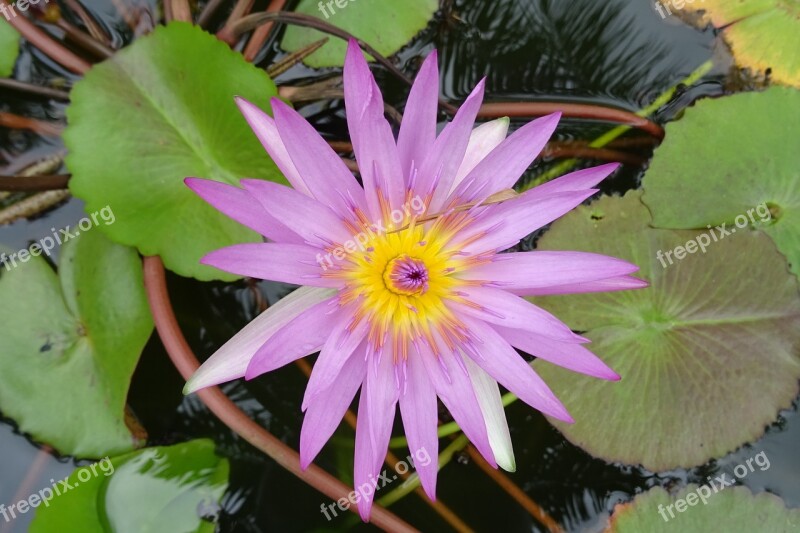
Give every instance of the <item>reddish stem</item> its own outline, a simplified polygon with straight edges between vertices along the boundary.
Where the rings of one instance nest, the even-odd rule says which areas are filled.
[[[548,143],[541,153],[541,157],[558,158],[573,158],[592,159],[601,161],[618,162],[631,166],[640,166],[646,161],[643,157],[622,151],[603,148],[595,148],[584,146],[561,145],[555,143]]]
[[[305,471],[301,470],[298,453],[286,445],[252,420],[242,411],[217,387],[210,387],[197,393],[202,402],[227,426],[238,435],[276,461],[279,465],[333,500],[345,498],[352,491],[349,487],[316,465],[312,465]],[[189,379],[200,366],[181,331],[168,296],[164,266],[158,256],[144,258],[144,279],[147,296],[158,334],[171,360],[184,379]],[[386,509],[377,505],[373,507],[371,521],[374,525],[386,531],[397,532],[416,532],[417,530]],[[349,509],[357,513],[355,506]]]
[[[17,14],[12,16],[8,22],[28,41],[43,52],[49,57],[72,72],[78,74],[83,74],[91,68],[90,63],[79,57],[71,51],[54,40],[46,33],[35,25],[24,16],[16,12],[16,9],[9,5],[7,0],[0,0],[0,5],[6,6],[6,10]]]
[[[63,18],[59,18],[54,24],[65,32],[65,37],[81,48],[85,51],[102,60],[110,58],[114,53],[114,51],[79,28]]]
[[[5,127],[13,129],[23,129],[32,131],[41,135],[57,137],[61,134],[63,127],[57,124],[17,115],[10,113],[0,112],[0,127]]]
[[[527,494],[515,484],[502,472],[490,466],[484,459],[474,446],[470,444],[467,448],[467,452],[478,467],[483,471],[519,504],[552,533],[563,533],[563,530],[557,522],[545,512],[546,511],[527,496]]]
[[[664,133],[663,128],[654,122],[630,112],[618,109],[595,105],[555,102],[496,102],[492,103],[484,103],[481,107],[478,114],[478,118],[519,117],[529,117],[545,115],[559,111],[566,117],[603,120],[631,126],[642,130],[659,139],[663,139]]]
[[[192,23],[192,16],[188,1],[189,0],[167,0],[164,2],[165,14],[165,19],[167,23],[173,20]]]
[[[255,0],[238,0],[235,5],[222,29],[216,33],[217,38],[225,42],[230,46],[235,45],[239,37],[233,33],[233,26],[236,22],[249,13]]]
[[[274,22],[270,22],[255,29],[251,37],[244,50],[244,57],[248,62],[252,62],[255,58],[268,39],[270,33],[274,26]],[[271,0],[270,4],[266,8],[265,12],[272,13],[281,11],[286,3],[286,0]]]

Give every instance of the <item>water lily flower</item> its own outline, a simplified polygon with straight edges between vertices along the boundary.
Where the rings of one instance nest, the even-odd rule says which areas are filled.
[[[437,397],[489,464],[513,471],[515,463],[498,383],[541,412],[560,420],[572,421],[566,409],[515,348],[569,369],[603,379],[616,380],[620,377],[582,344],[588,342],[555,317],[522,297],[639,288],[647,284],[629,275],[639,268],[622,260],[595,254],[567,251],[501,252],[575,207],[598,191],[593,187],[618,168],[615,163],[578,171],[517,195],[506,194],[540,152],[560,121],[558,113],[534,120],[507,136],[508,118],[473,127],[484,92],[484,80],[479,83],[444,129],[437,135],[438,68],[436,51],[427,56],[412,88],[396,141],[384,114],[382,95],[359,48],[351,41],[343,70],[347,120],[363,186],[310,124],[278,98],[271,101],[274,119],[246,100],[237,100],[242,113],[292,187],[261,180],[242,179],[240,187],[189,177],[187,185],[224,214],[262,234],[270,242],[233,245],[206,255],[202,262],[233,274],[302,285],[262,314],[211,356],[186,385],[186,393],[239,378],[251,379],[319,351],[301,406],[305,413],[300,440],[300,461],[305,469],[332,435],[360,388],[356,436],[354,481],[360,495],[358,507],[364,521],[369,518],[374,484],[386,455],[398,403],[411,454],[421,451],[435,458],[438,453]],[[435,460],[416,465],[424,491],[434,500],[438,466]]]

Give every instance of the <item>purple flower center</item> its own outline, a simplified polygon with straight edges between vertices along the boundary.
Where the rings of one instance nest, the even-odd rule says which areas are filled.
[[[404,295],[423,295],[428,289],[429,276],[427,267],[423,261],[419,259],[405,255],[401,255],[389,261],[384,272],[384,280],[387,288],[394,293]]]

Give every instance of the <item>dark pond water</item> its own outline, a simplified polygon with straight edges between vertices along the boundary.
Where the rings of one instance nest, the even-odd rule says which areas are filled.
[[[488,76],[488,100],[556,100],[605,104],[636,111],[713,56],[719,66],[699,85],[683,91],[656,118],[661,122],[671,119],[698,97],[719,95],[743,82],[731,79],[728,57],[719,49],[713,30],[697,31],[672,16],[662,20],[648,0],[528,0],[462,1],[449,2],[434,22],[398,55],[399,66],[412,74],[427,51],[439,48],[445,98],[463,99],[480,77]],[[593,458],[565,441],[538,413],[517,403],[507,409],[519,468],[510,478],[569,531],[600,531],[612,507],[651,487],[704,481],[712,473],[729,472],[743,459],[765,450],[772,468],[746,477],[742,482],[755,491],[768,490],[781,496],[789,506],[800,506],[800,458],[796,452],[800,439],[800,420],[795,410],[784,412],[763,438],[723,458],[694,469],[655,474],[639,468],[606,463]],[[181,396],[182,382],[155,336],[147,347],[133,380],[130,404],[148,431],[151,445],[171,444],[199,437],[212,437],[232,465],[231,486],[224,499],[220,530],[241,532],[343,530],[351,526],[346,518],[328,522],[319,511],[325,498],[291,476],[230,432],[195,399]],[[208,355],[256,315],[254,292],[243,284],[205,284],[170,276],[170,289],[184,332],[197,353]],[[543,531],[542,527],[462,455],[440,473],[439,497],[476,531]],[[296,447],[301,420],[300,405],[305,379],[293,365],[250,383],[232,383],[225,388],[243,409],[281,439]],[[27,480],[33,488],[47,486],[49,478],[62,479],[75,467],[71,460],[40,455],[37,447],[15,431],[11,423],[0,423],[0,502],[11,502],[38,457],[43,466],[34,480]],[[82,203],[74,199],[38,219],[0,227],[0,243],[17,249],[49,233],[49,228],[75,223],[82,215]],[[7,173],[61,147],[36,135],[1,129],[0,156]],[[352,432],[343,426],[317,462],[348,481],[352,470]],[[0,110],[47,119],[63,119],[64,105],[26,99],[0,90]],[[74,79],[26,44],[16,77],[22,80]],[[341,102],[311,105],[303,110],[319,129],[338,139],[346,138]],[[425,531],[447,531],[447,525],[413,494],[396,504],[397,511]],[[122,45],[132,39],[110,1],[94,0],[88,4]],[[592,139],[609,126],[585,120],[565,120],[557,131],[558,139]],[[388,102],[401,109],[408,88],[383,71],[377,73]],[[604,189],[617,193],[637,186],[643,167],[629,167]],[[286,82],[304,82],[332,74],[296,67],[279,79]],[[261,283],[257,287],[272,304],[289,291],[289,286]],[[263,66],[282,54],[274,40],[260,58]],[[14,531],[25,531],[30,514],[10,524]],[[647,160],[652,149],[643,147],[636,154]],[[81,531],[78,525],[65,525],[65,531]],[[373,527],[358,524],[352,530],[369,530]],[[541,171],[549,162],[542,162],[531,173]],[[0,533],[9,526],[0,521]]]

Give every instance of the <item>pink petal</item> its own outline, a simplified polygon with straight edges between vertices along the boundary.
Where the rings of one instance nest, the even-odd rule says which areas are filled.
[[[380,469],[380,462],[376,467],[376,460],[371,442],[372,429],[370,426],[369,403],[360,398],[359,403],[355,442],[354,465],[354,490],[357,495],[359,514],[364,522],[368,522],[376,488],[377,480]]]
[[[507,328],[500,326],[493,326],[496,331],[509,343],[516,348],[557,365],[576,372],[612,381],[620,380],[620,376],[595,355],[583,346],[575,343],[563,343],[525,330]]]
[[[522,329],[565,342],[579,343],[588,341],[573,333],[566,325],[551,314],[522,298],[502,290],[489,287],[462,287],[459,294],[472,305],[450,301],[446,302],[449,308],[456,309],[461,314],[466,314],[490,323],[512,328]]]
[[[645,288],[649,286],[648,282],[639,279],[632,276],[620,276],[589,282],[577,283],[529,289],[519,289],[509,288],[508,291],[521,296],[539,296],[565,294],[590,293],[595,292],[605,292]]]
[[[345,218],[352,214],[353,207],[365,208],[364,191],[341,159],[308,122],[301,115],[277,98],[273,98],[271,102],[278,131],[298,172],[302,175],[313,197],[323,204],[328,206]]]
[[[534,189],[500,204],[486,206],[485,210],[477,221],[461,232],[454,236],[448,244],[448,249],[459,251],[466,254],[478,254],[489,251],[501,251],[517,244],[519,240],[566,213],[594,194],[598,190],[594,189],[554,193],[541,197],[530,194]]]
[[[419,164],[419,170],[416,179],[415,190],[426,198],[432,194],[432,199],[429,205],[429,210],[437,211],[450,190],[458,170],[464,158],[474,123],[476,117],[483,99],[486,79],[482,79],[473,90],[454,116],[453,121],[446,125],[434,143],[424,161]]]
[[[437,57],[437,51],[435,50],[427,56],[416,77],[407,101],[397,141],[398,152],[403,169],[403,176],[408,177],[412,171],[412,161],[418,167],[424,160],[435,141],[436,134],[439,88],[439,77]]]
[[[355,394],[365,377],[366,363],[363,357],[350,357],[343,367],[335,384],[324,391],[311,403],[306,411],[301,431],[300,442],[300,454],[301,468],[306,469],[314,459],[337,428],[353,400]]]
[[[455,358],[462,358],[461,354],[444,351],[437,357],[427,345],[420,344],[418,353],[411,355],[421,358],[438,395],[461,429],[490,465],[497,467],[489,440],[485,421],[472,384],[469,376]]]
[[[336,297],[332,297],[313,306],[298,315],[272,336],[255,354],[248,365],[245,378],[249,380],[320,350],[331,333],[336,322],[335,317],[330,313],[336,301]]]
[[[450,190],[451,193],[475,167],[483,159],[506,138],[510,122],[509,117],[503,117],[481,124],[472,131],[467,149]]]
[[[480,344],[476,345],[477,354],[469,354],[473,361],[502,385],[517,396],[524,402],[547,415],[569,423],[574,422],[563,405],[533,369],[492,327],[481,321],[461,317],[472,333],[480,339]]]
[[[341,218],[330,209],[316,200],[285,186],[260,180],[242,180],[242,185],[260,202],[264,209],[278,219],[292,222],[291,228],[307,242],[317,246],[324,247],[332,243],[341,243],[353,238],[352,232],[347,229]]]
[[[306,410],[311,401],[334,383],[348,358],[353,357],[363,357],[366,352],[366,345],[361,346],[366,336],[368,325],[366,320],[362,320],[356,325],[352,324],[354,313],[352,307],[343,307],[337,310],[337,320],[333,327],[333,332],[328,337],[313,368],[304,396],[302,410]]]
[[[561,113],[554,113],[530,122],[513,133],[491,152],[466,176],[461,184],[454,192],[451,198],[457,198],[459,202],[472,201],[512,187],[539,154],[557,127]]]
[[[342,281],[322,276],[321,258],[320,249],[301,244],[253,243],[235,245],[216,250],[203,257],[200,262],[234,274],[268,280],[279,281],[286,283],[324,287],[341,287]]]
[[[412,456],[418,456],[418,451],[424,451],[429,458],[436,458],[438,454],[438,438],[437,434],[438,418],[438,412],[436,392],[427,374],[425,367],[418,354],[412,354],[405,363],[407,371],[407,378],[405,382],[405,390],[401,392],[399,400],[401,413],[409,450]],[[436,498],[435,492],[438,470],[438,464],[436,460],[429,460],[427,465],[415,460],[415,467],[419,475],[420,481],[427,495],[434,502]]]
[[[384,115],[384,103],[379,89],[360,49],[352,38],[349,44],[344,67],[344,87],[348,126],[365,191],[366,201],[373,219],[379,221],[384,219],[379,194],[387,201],[390,208],[395,209],[401,206],[405,198],[405,178],[391,128]]]
[[[264,210],[260,203],[246,191],[234,186],[212,180],[195,178],[185,178],[184,183],[204,200],[226,216],[256,231],[262,235],[276,242],[302,243],[302,239],[272,215]]]
[[[395,365],[392,354],[388,353],[379,354],[372,351],[367,361],[368,365],[360,402],[368,402],[368,410],[371,446],[376,469],[379,469],[385,458],[394,421],[399,393],[395,371]]]
[[[585,169],[570,173],[541,185],[540,185],[529,191],[530,195],[543,196],[558,192],[577,191],[593,188],[619,168],[620,163],[611,163]]]
[[[332,289],[300,287],[262,313],[247,325],[203,363],[186,384],[184,393],[188,394],[207,387],[243,377],[250,360],[257,350],[277,331],[301,313],[316,304],[329,298],[336,292]]]
[[[592,253],[564,251],[530,251],[532,252],[506,253],[498,255],[493,262],[466,270],[457,277],[464,279],[489,281],[506,290],[528,290],[552,286],[590,282],[629,274],[638,270],[638,266],[616,258]]]
[[[273,118],[268,115],[255,105],[240,97],[236,97],[236,103],[249,125],[272,159],[292,186],[299,191],[310,196],[309,188],[292,161],[279,134]]]

